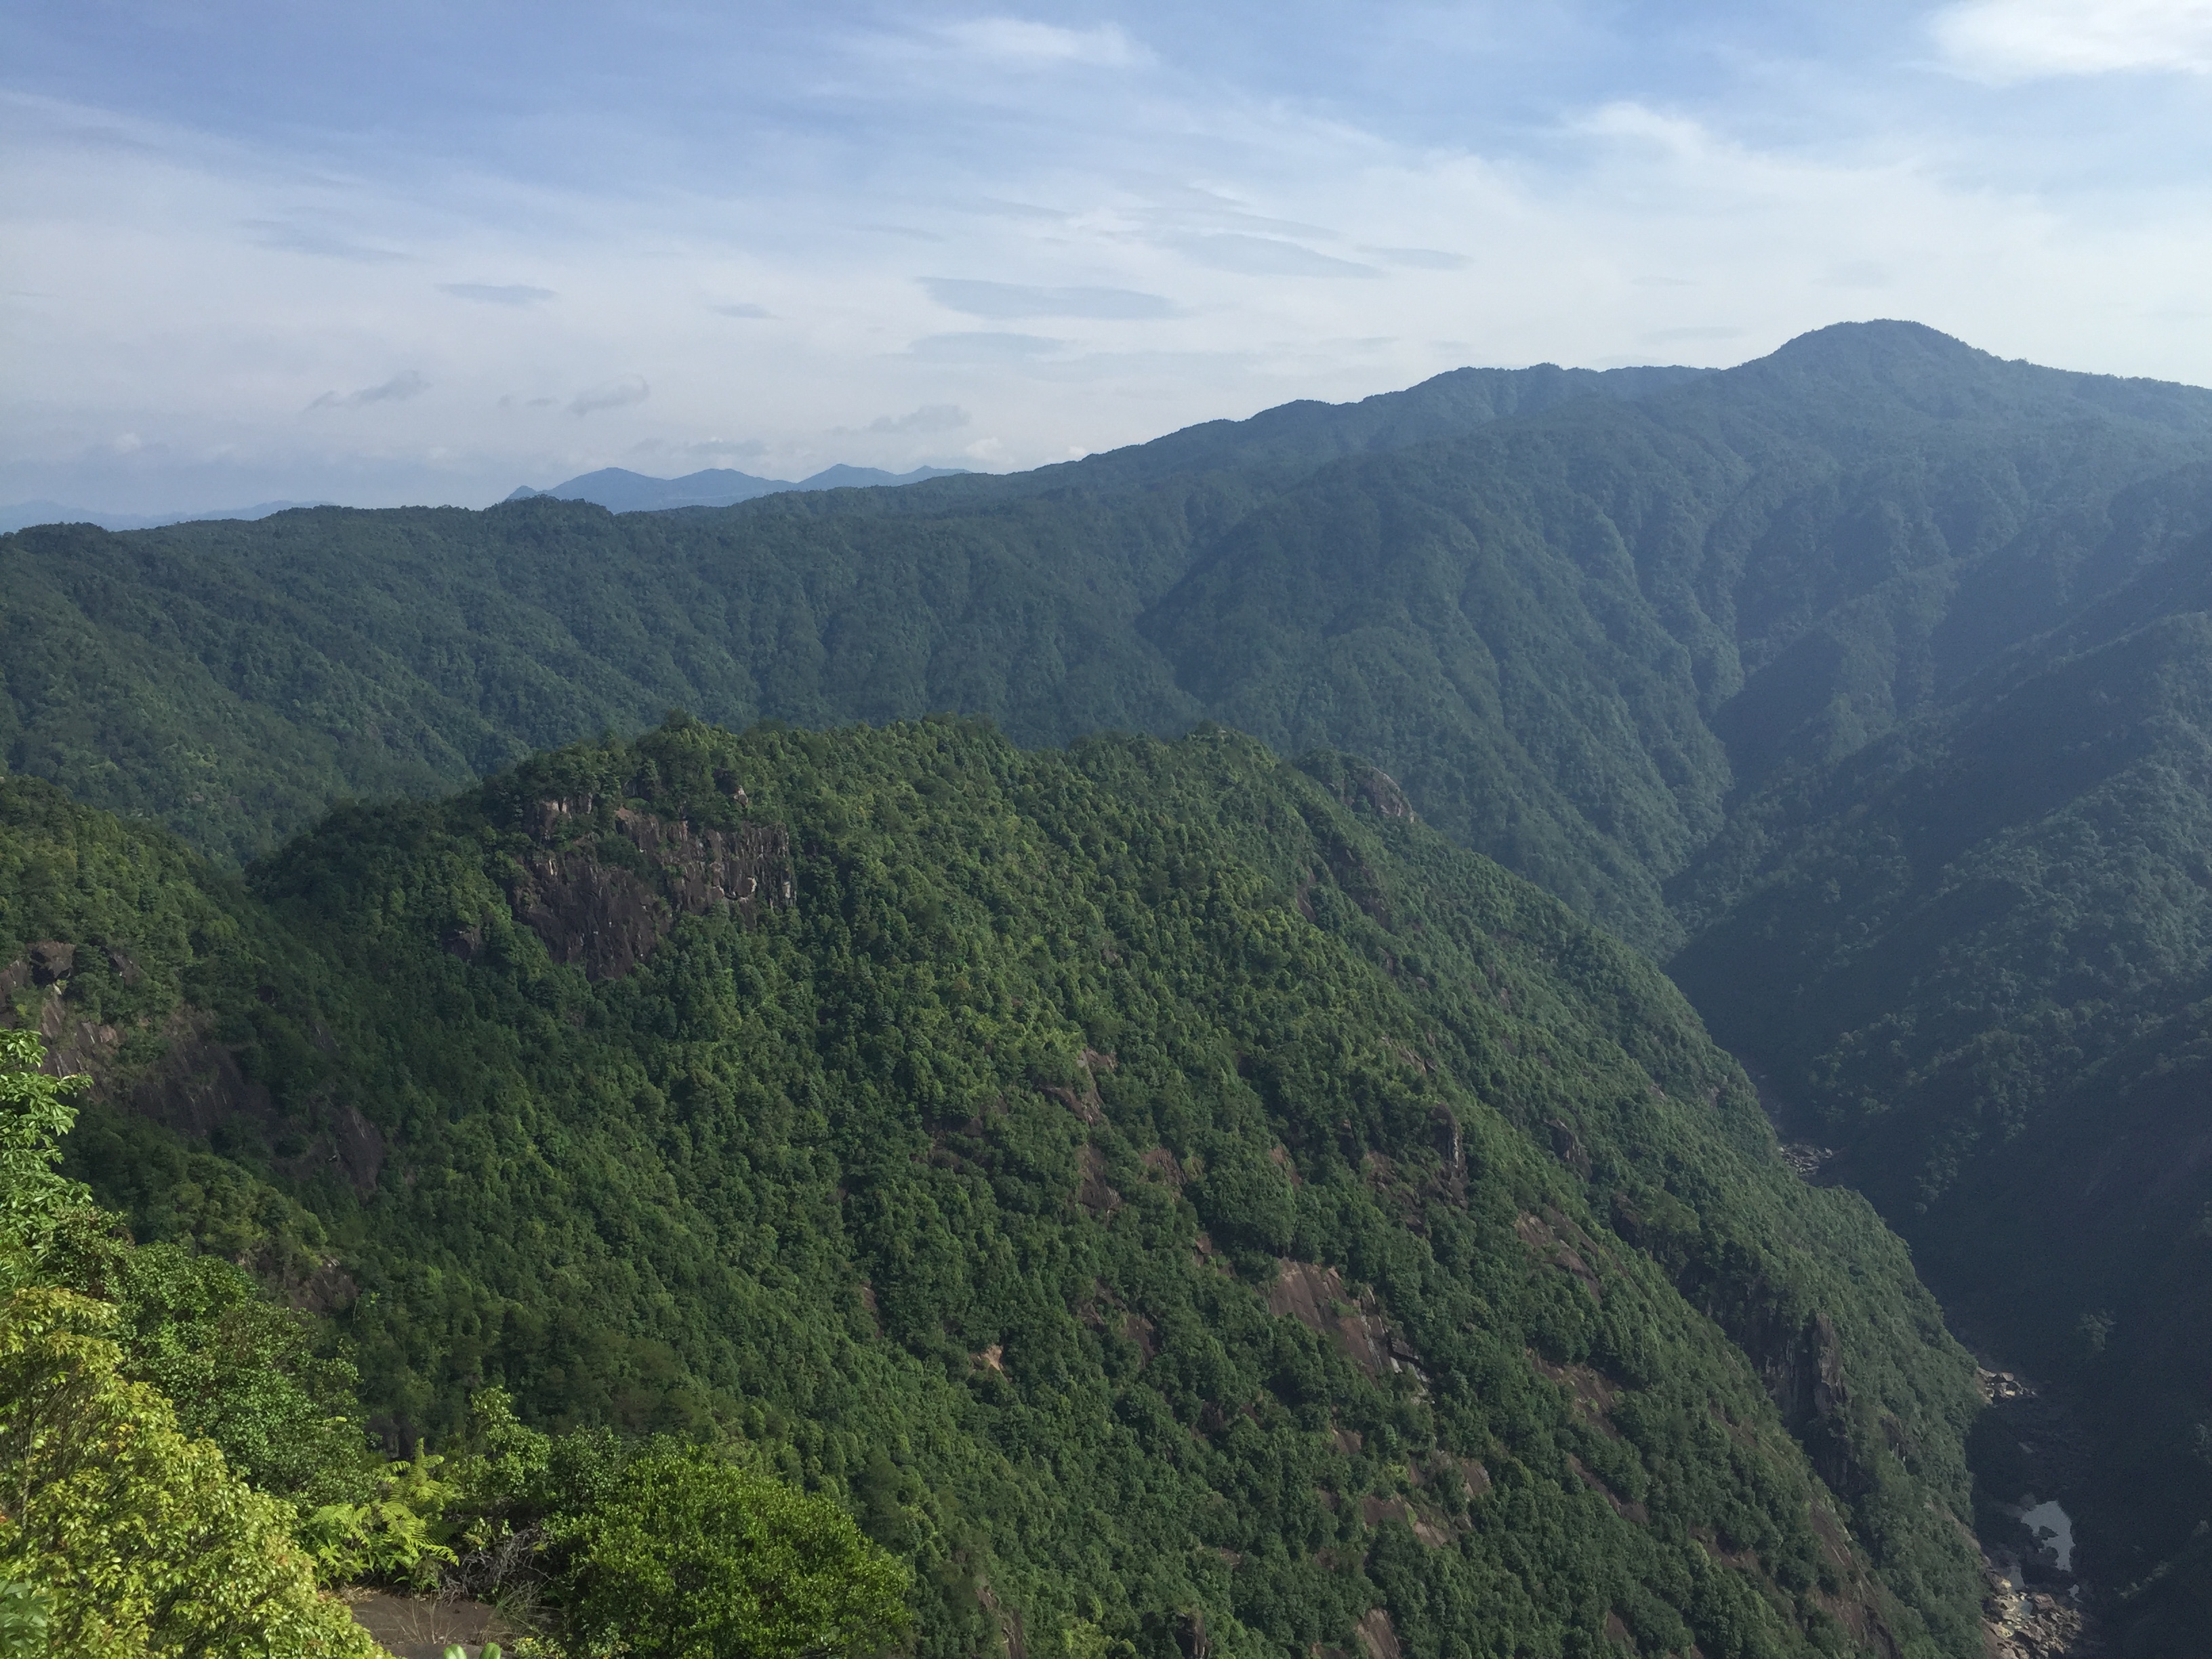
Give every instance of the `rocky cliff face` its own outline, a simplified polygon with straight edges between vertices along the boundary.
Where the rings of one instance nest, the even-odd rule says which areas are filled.
[[[527,827],[536,845],[524,859],[508,896],[516,918],[538,933],[556,962],[580,967],[592,981],[622,977],[651,955],[680,916],[733,912],[746,921],[795,900],[787,832],[779,824],[744,824],[731,829],[697,826],[622,806],[607,814],[592,795],[534,802]],[[466,933],[448,942],[459,955],[472,956],[477,940]]]
[[[1756,1369],[1765,1391],[1829,1487],[1849,1500],[1870,1490],[1874,1476],[1854,1455],[1843,1421],[1852,1401],[1842,1346],[1829,1314],[1804,1307],[1750,1261],[1677,1228],[1663,1216],[1641,1214],[1625,1194],[1615,1194],[1612,1206],[1613,1223],[1622,1237],[1652,1255],[1683,1296],[1723,1329]],[[1884,1428],[1893,1451],[1899,1450],[1904,1431],[1886,1419]],[[1554,1133],[1555,1154],[1573,1165]]]

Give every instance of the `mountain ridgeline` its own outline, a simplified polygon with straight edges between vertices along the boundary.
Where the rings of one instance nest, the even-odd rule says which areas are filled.
[[[957,476],[960,470],[925,466],[901,474],[840,464],[795,482],[763,477],[726,468],[708,469],[673,478],[653,477],[620,468],[605,468],[576,477],[541,490],[520,486],[506,499],[514,501],[544,497],[596,503],[616,512],[662,511],[696,507],[723,507],[780,492],[898,486],[941,477]]]
[[[161,819],[223,861],[239,863],[313,822],[334,798],[440,793],[576,738],[649,726],[672,706],[735,726],[768,717],[811,726],[911,717],[944,708],[992,717],[1021,743],[1059,743],[1100,728],[1179,732],[1205,712],[1136,626],[1221,532],[1324,461],[1439,439],[1508,414],[1696,378],[1686,371],[1586,372],[1468,370],[1345,410],[1303,404],[1031,474],[954,477],[900,488],[781,494],[729,509],[621,514],[538,497],[477,514],[454,509],[289,513],[252,526],[203,526],[119,537],[81,526],[45,527],[0,542],[0,639],[7,641],[0,738],[9,768],[56,781],[88,805]]]
[[[549,755],[445,804],[345,808],[236,884],[174,844],[21,777],[0,785],[11,854],[1,913],[31,971],[16,1006],[99,1083],[71,1142],[72,1169],[129,1211],[135,1232],[249,1261],[349,1341],[367,1407],[391,1444],[457,1436],[471,1395],[496,1383],[538,1424],[737,1438],[848,1507],[911,1569],[918,1653],[1076,1651],[1482,1655],[1599,1653],[1974,1655],[1980,1642],[1964,1438],[1981,1401],[1904,1250],[1856,1194],[1805,1186],[1783,1164],[1747,1082],[1658,971],[1535,889],[1415,821],[1394,784],[1363,763],[1322,754],[1297,769],[1220,728],[1026,753],[977,724],[940,720],[875,731],[723,732],[691,722]]]
[[[1115,730],[1173,737],[1213,720],[1285,754],[1356,752],[1391,775],[1426,824],[1537,884],[1666,965],[1721,1040],[1757,1064],[1803,1165],[1871,1196],[1976,1340],[2074,1397],[2086,1454],[2064,1476],[2087,1572],[2122,1648],[2152,1655],[2212,1613],[2212,1155],[2203,1123],[2212,932],[2212,392],[2008,363],[1911,324],[1828,328],[1734,370],[1465,370],[1341,408],[1304,403],[1032,473],[775,495],[727,508],[625,514],[537,498],[478,512],[319,510],[122,535],[54,526],[0,539],[0,754],[90,807],[162,821],[225,868],[267,854],[344,798],[439,797],[574,739],[644,730],[673,706],[735,727],[765,719],[817,728],[960,711],[1034,747]]]

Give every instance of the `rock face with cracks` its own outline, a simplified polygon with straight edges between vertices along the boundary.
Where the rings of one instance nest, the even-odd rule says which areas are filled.
[[[580,967],[591,981],[621,977],[652,954],[679,916],[732,912],[748,920],[794,900],[787,835],[777,825],[698,829],[680,818],[672,822],[624,806],[613,809],[611,829],[596,835],[579,832],[595,817],[595,801],[589,797],[538,801],[532,829],[537,846],[521,860],[508,891],[514,915],[539,936],[556,962]],[[464,929],[453,935],[448,945],[465,959],[472,956],[482,937]]]

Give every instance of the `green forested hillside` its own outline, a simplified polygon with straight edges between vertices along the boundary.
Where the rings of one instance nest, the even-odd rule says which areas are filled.
[[[1645,946],[1665,953],[1684,937],[1662,892],[1746,791],[1853,750],[1901,718],[1942,702],[1989,660],[2107,590],[2212,513],[2201,463],[2212,442],[2212,393],[2091,380],[1990,359],[1929,331],[1895,325],[1825,331],[1765,359],[1632,405],[1589,401],[1437,445],[1329,469],[1249,516],[1144,621],[1212,715],[1291,749],[1326,740],[1376,757],[1446,831],[1499,857]]]
[[[52,1075],[39,1033],[0,1029],[0,1651],[12,1659],[194,1659],[216,1655],[289,1659],[370,1659],[388,1650],[354,1614],[356,1607],[449,1607],[495,1589],[520,1659],[618,1652],[648,1659],[711,1652],[779,1656],[878,1654],[906,1632],[909,1573],[825,1493],[802,1492],[741,1440],[625,1442],[604,1427],[553,1437],[516,1421],[504,1390],[477,1390],[466,1433],[437,1453],[383,1456],[363,1437],[355,1370],[325,1319],[278,1304],[237,1265],[179,1243],[136,1243],[81,1184],[55,1172],[87,1075]],[[409,1652],[428,1630],[383,1633]],[[392,1586],[439,1590],[435,1598],[392,1597]],[[51,967],[63,945],[50,939],[33,956]],[[32,809],[50,827],[61,820],[47,800]]]
[[[846,1505],[913,1565],[919,1650],[1217,1651],[1597,1654],[1626,1636],[1646,1653],[1978,1652],[1962,1439],[1979,1400],[1904,1252],[1859,1198],[1790,1175],[1742,1079],[1658,972],[1537,891],[1412,819],[1395,787],[1364,764],[1320,756],[1299,771],[1225,731],[1026,753],[978,726],[942,720],[878,732],[722,733],[692,723],[544,757],[447,803],[346,809],[236,883],[137,827],[20,778],[3,785],[11,860],[0,896],[16,1005],[105,1080],[71,1141],[73,1165],[148,1238],[185,1239],[254,1263],[349,1339],[373,1420],[395,1445],[459,1434],[471,1393],[500,1383],[537,1424],[738,1439]]]
[[[0,541],[0,751],[9,768],[58,781],[87,803],[167,822],[202,849],[235,864],[311,823],[332,799],[452,789],[543,747],[654,723],[672,705],[740,724],[764,716],[812,725],[906,717],[945,708],[995,717],[1022,742],[1055,743],[1101,727],[1179,732],[1203,712],[1131,624],[1188,568],[1194,550],[1283,485],[1336,457],[1459,434],[1500,416],[1595,397],[1635,396],[1697,377],[1688,370],[1561,371],[1464,370],[1349,407],[1301,404],[1032,474],[957,477],[902,489],[781,495],[733,509],[623,515],[544,498],[489,511],[308,509],[240,527],[225,523],[118,537],[88,526],[41,527]]]
[[[318,511],[113,537],[85,526],[27,532],[3,544],[9,762],[112,810],[160,815],[203,848],[234,860],[272,845],[337,796],[449,788],[547,744],[648,724],[672,705],[728,721],[888,720],[944,708],[989,715],[1024,744],[1220,718],[1291,752],[1322,743],[1365,754],[1404,779],[1430,818],[1654,951],[1680,941],[1660,887],[1717,829],[1730,790],[1855,746],[2122,577],[2127,562],[2205,518],[2205,494],[2166,484],[2212,442],[2212,393],[2008,365],[1910,325],[1830,330],[1718,376],[1464,373],[1342,410],[1302,404],[1037,473],[776,498],[720,510],[612,517],[583,504],[513,502],[487,513]]]
[[[643,728],[675,705],[738,724],[764,715],[814,726],[949,709],[990,715],[1024,744],[1220,720],[1288,754],[1339,748],[1381,764],[1434,829],[1505,863],[1669,965],[1728,1043],[1759,1062],[1838,1178],[1872,1194],[1996,1357],[2037,1365],[2075,1389],[2095,1470],[2081,1557],[2094,1583],[2157,1601],[2185,1577],[2212,1600],[2212,1562],[2186,1553],[2211,1511],[2193,1447],[2212,1413],[2212,1371],[2168,1335],[2212,1291],[2212,1261],[2191,1242],[2212,1190],[2191,1089],[2207,982],[2205,689],[2212,672],[2212,392],[2007,363],[1911,324],[1827,329],[1729,372],[1467,372],[1344,409],[1304,404],[1040,472],[625,517],[539,501],[486,512],[309,513],[116,537],[76,526],[0,538],[0,738],[11,768],[63,782],[86,803],[161,820],[234,867],[346,797],[434,796],[557,743]],[[2132,1177],[2077,1180],[2084,1158],[2106,1146]]]

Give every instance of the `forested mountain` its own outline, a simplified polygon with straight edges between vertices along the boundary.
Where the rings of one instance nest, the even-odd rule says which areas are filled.
[[[643,728],[675,705],[720,720],[887,721],[941,708],[989,716],[1023,744],[1119,728],[1172,735],[1210,717],[1290,754],[1339,748],[1384,767],[1430,825],[1523,873],[1668,965],[1724,1040],[1762,1065],[1796,1133],[1833,1152],[1821,1174],[1871,1194],[1981,1340],[2074,1389],[2089,1441],[2082,1559],[2127,1628],[2212,1615],[2205,1428],[2212,1415],[2203,1310],[2212,1300],[2212,1178],[2197,1066],[2209,983],[2206,690],[2212,664],[2212,392],[2007,363],[1911,324],[1830,328],[1731,371],[1465,371],[1341,409],[1302,404],[1041,471],[637,516],[534,500],[486,512],[307,513],[128,535],[51,527],[0,540],[1,738],[10,768],[58,781],[87,804],[161,819],[230,866],[272,848],[340,796],[435,795],[574,738]]]
[[[1221,728],[1026,753],[978,724],[942,719],[873,732],[725,733],[692,722],[544,757],[448,802],[345,808],[237,882],[175,844],[18,776],[0,781],[0,945],[15,1008],[100,1081],[70,1142],[72,1170],[128,1212],[136,1234],[244,1261],[349,1340],[362,1401],[389,1443],[459,1450],[462,1492],[497,1490],[503,1405],[469,1431],[468,1399],[503,1384],[528,1422],[721,1441],[847,1505],[911,1573],[915,1651],[1123,1653],[1583,1654],[1979,1653],[1964,1439],[1979,1397],[1902,1248],[1855,1194],[1806,1186],[1784,1167],[1747,1082],[1658,971],[1543,894],[1418,822],[1382,774],[1326,754],[1295,768]],[[549,1567],[553,1626],[589,1607],[589,1576]]]
[[[1461,432],[1507,413],[1695,379],[1689,372],[1465,371],[1346,408],[1302,404],[1030,474],[955,477],[897,489],[779,495],[726,511],[621,515],[538,498],[492,509],[290,513],[242,537],[233,525],[117,538],[82,526],[46,527],[0,542],[1,739],[10,768],[59,781],[80,799],[129,815],[158,815],[204,849],[237,862],[310,823],[337,796],[437,793],[582,735],[651,725],[672,705],[733,724],[768,716],[809,725],[905,717],[946,708],[991,716],[1024,743],[1060,742],[1103,727],[1180,732],[1203,711],[1133,623],[1188,568],[1196,547],[1317,463]]]

